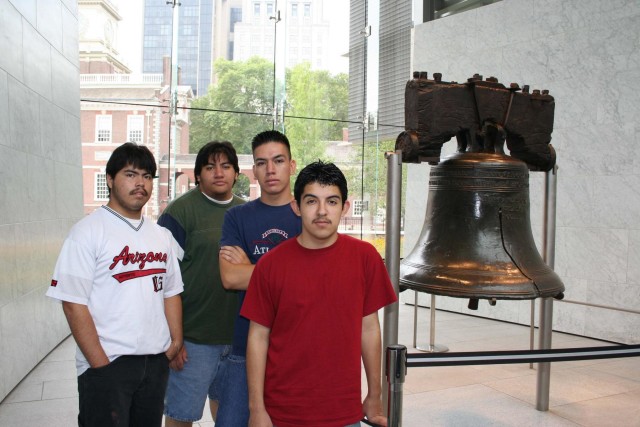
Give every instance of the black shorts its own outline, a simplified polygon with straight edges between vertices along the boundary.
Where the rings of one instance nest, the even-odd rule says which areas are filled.
[[[169,362],[164,353],[156,355],[132,356],[120,356],[107,365],[99,368],[90,368],[78,377],[79,406],[78,425],[82,427],[105,427],[109,426],[130,427],[143,426],[147,427],[161,426],[163,413],[164,399],[169,370],[168,366]]]

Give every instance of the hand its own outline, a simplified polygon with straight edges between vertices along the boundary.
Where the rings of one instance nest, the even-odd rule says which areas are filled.
[[[99,368],[104,367],[110,364],[111,363],[107,356],[105,354],[105,358],[99,362],[92,364],[90,364],[90,367],[93,368]]]
[[[271,421],[270,417],[265,409],[257,411],[250,411],[249,427],[273,427],[272,421]]]
[[[187,351],[182,344],[182,342],[172,341],[168,349],[164,353],[169,361],[169,366],[173,369],[179,366],[179,370],[181,370],[187,360]]]
[[[251,264],[251,262],[246,254],[242,248],[238,246],[222,246],[220,249],[220,256],[227,261],[233,264]]]
[[[382,426],[387,426],[387,418],[383,415],[382,402],[380,397],[374,398],[368,395],[363,402],[363,411],[368,421],[375,424]]]
[[[170,361],[169,367],[175,371],[179,371],[183,369],[185,363],[188,361],[187,356],[187,351],[185,347],[183,346],[174,357]]]

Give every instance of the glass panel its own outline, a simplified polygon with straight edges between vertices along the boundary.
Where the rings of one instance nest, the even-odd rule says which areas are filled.
[[[157,215],[173,196],[170,189],[175,187],[177,196],[195,184],[189,173],[198,149],[210,140],[229,140],[236,147],[246,172],[235,190],[248,198],[258,197],[257,185],[248,171],[251,167],[250,140],[260,131],[276,128],[287,134],[300,169],[310,162],[319,159],[334,161],[347,175],[353,208],[339,230],[371,241],[383,252],[386,215],[386,151],[393,150],[395,137],[403,128],[403,95],[395,92],[399,81],[402,88],[411,75],[409,68],[388,76],[390,64],[401,63],[400,58],[410,61],[410,54],[390,42],[398,31],[411,32],[411,19],[402,21],[395,27],[385,27],[386,11],[403,10],[412,2],[349,1],[341,0],[250,0],[182,0],[176,3],[178,14],[177,64],[179,68],[180,83],[177,89],[170,87],[173,22],[173,6],[164,0],[146,0],[141,7],[144,25],[141,36],[141,70],[136,70],[126,82],[121,77],[111,95],[94,94],[83,88],[83,98],[100,98],[90,107],[94,115],[114,113],[114,127],[108,137],[114,147],[126,139],[140,139],[152,149],[159,163],[159,179],[154,181],[157,210],[145,214]],[[143,126],[122,130],[123,116],[144,116]],[[112,75],[125,76],[128,70],[115,70]],[[137,92],[125,93],[124,88],[136,86]],[[90,134],[98,139],[98,121],[94,130]],[[385,85],[391,81],[397,85],[390,89]],[[121,105],[131,103],[129,112]],[[152,101],[140,104],[140,98]]]
[[[207,142],[213,140],[226,140],[232,142],[239,154],[251,154],[250,142],[253,136],[259,132],[272,127],[273,83],[273,63],[265,58],[254,57],[245,61],[231,61],[219,58],[214,65],[216,76],[216,83],[209,87],[207,94],[194,100],[191,104],[190,152],[195,153]]]

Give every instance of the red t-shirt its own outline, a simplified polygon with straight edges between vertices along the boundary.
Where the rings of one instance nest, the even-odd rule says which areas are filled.
[[[340,234],[338,240],[331,247],[315,250],[303,248],[294,238],[284,242],[262,257],[253,273],[241,312],[247,318],[271,329],[265,379],[265,405],[273,423],[279,427],[310,426],[343,426],[357,422],[362,418],[361,385],[361,344],[362,318],[397,300],[381,257],[371,244]]]

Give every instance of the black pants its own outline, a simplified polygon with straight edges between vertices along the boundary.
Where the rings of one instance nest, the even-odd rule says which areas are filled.
[[[78,426],[83,427],[161,427],[163,412],[163,402],[169,373],[168,360],[163,352],[157,355],[135,356],[121,356],[108,365],[100,368],[90,368],[78,377],[79,405]]]

